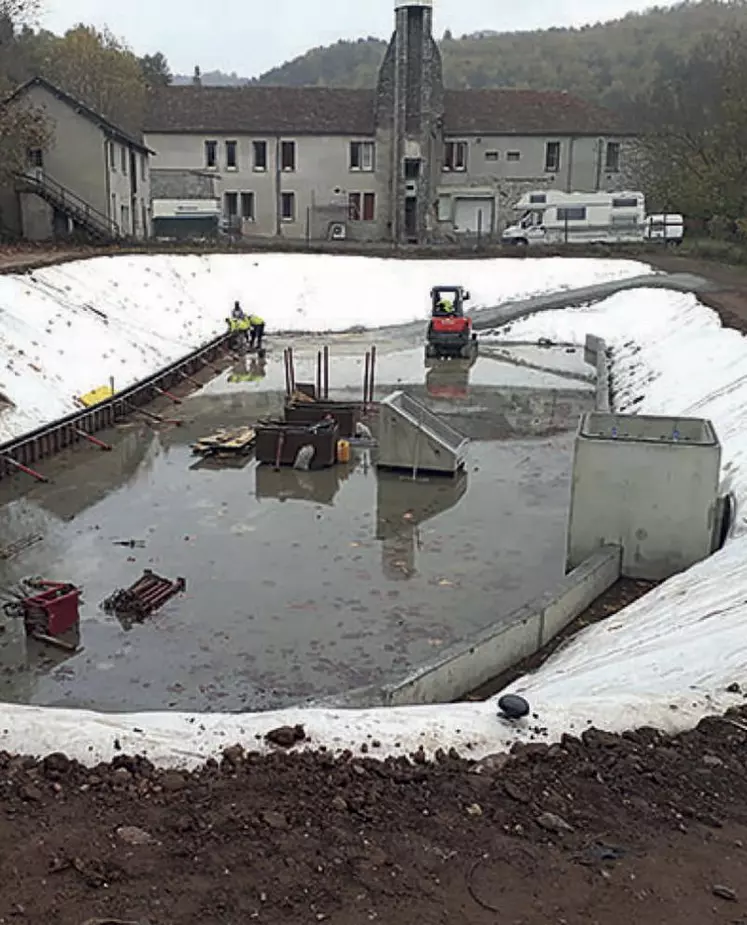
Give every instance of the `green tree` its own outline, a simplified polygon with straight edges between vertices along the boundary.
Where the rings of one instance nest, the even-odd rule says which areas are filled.
[[[50,128],[40,111],[17,99],[9,100],[9,96],[16,83],[13,71],[19,64],[19,51],[18,36],[20,27],[34,20],[39,11],[39,3],[35,0],[0,0],[0,171],[0,185],[5,185],[27,165],[27,153],[30,148],[44,148],[50,139]]]
[[[747,96],[744,91],[747,81],[747,29],[733,29],[702,36],[689,54],[682,56],[654,81],[651,89],[639,103],[640,122],[644,130],[638,149],[636,175],[656,206],[681,211],[707,221],[719,216],[723,227],[736,229],[738,221],[747,217]]]
[[[146,80],[139,60],[123,43],[107,30],[101,31],[81,24],[68,31],[61,37],[51,37],[40,62],[42,75],[117,124],[134,132],[139,130],[142,124],[146,94]]]
[[[167,86],[172,82],[172,74],[167,59],[160,51],[152,55],[144,55],[139,60],[141,70],[146,86],[150,89]]]

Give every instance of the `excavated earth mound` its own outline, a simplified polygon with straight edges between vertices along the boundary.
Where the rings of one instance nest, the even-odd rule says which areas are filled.
[[[194,773],[156,770],[147,760],[121,755],[112,764],[87,769],[59,754],[40,761],[0,754],[0,921],[79,925],[243,925],[252,921],[272,923],[442,923],[600,923],[610,925],[690,925],[747,922],[747,709],[702,721],[695,730],[671,739],[649,728],[617,736],[592,729],[552,746],[534,744],[475,763],[451,753],[429,765],[421,752],[406,760],[377,760],[377,741],[339,759],[324,751],[296,753],[281,747],[269,755],[246,754],[238,745]],[[293,747],[305,733],[299,728],[281,731],[270,740]]]

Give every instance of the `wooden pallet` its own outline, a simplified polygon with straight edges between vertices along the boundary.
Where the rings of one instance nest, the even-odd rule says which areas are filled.
[[[239,455],[249,452],[255,444],[256,438],[255,428],[246,426],[232,429],[222,429],[208,436],[201,438],[192,445],[193,453],[204,456],[227,455]]]

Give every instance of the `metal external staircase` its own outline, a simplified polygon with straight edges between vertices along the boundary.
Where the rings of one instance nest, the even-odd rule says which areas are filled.
[[[103,213],[97,210],[79,196],[56,181],[43,171],[30,171],[17,176],[17,188],[19,192],[34,193],[54,208],[66,215],[79,227],[87,232],[92,238],[102,241],[110,241],[121,236],[116,222]]]

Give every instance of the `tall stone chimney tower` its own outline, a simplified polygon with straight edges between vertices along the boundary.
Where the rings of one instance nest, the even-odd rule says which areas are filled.
[[[395,0],[395,30],[379,75],[377,94],[377,118],[380,154],[388,152],[390,159],[389,219],[392,239],[397,242],[421,242],[426,241],[433,223],[435,188],[442,141],[443,106],[443,81],[441,56],[433,36],[433,0]]]

